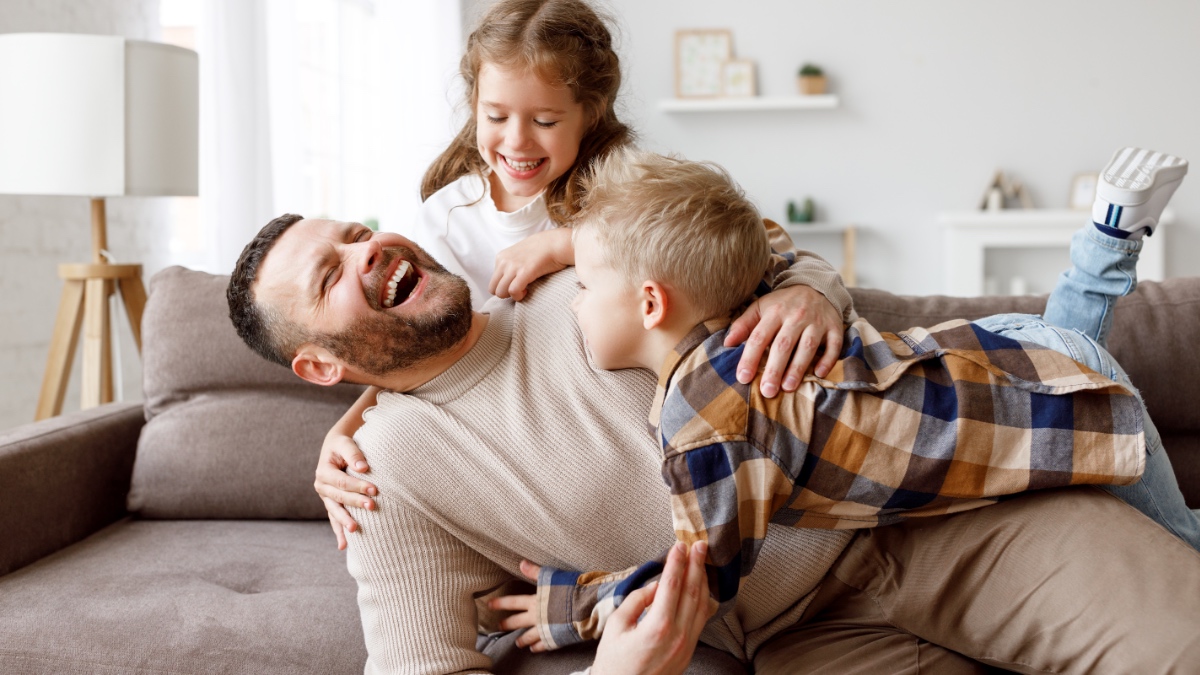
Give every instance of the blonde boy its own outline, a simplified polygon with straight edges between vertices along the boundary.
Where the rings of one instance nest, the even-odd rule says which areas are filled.
[[[881,334],[860,318],[847,327],[842,357],[826,379],[808,375],[797,391],[766,400],[755,382],[743,386],[734,376],[742,348],[723,346],[730,315],[787,264],[786,257],[772,253],[761,217],[728,175],[718,166],[629,151],[596,164],[574,229],[575,258],[580,290],[573,307],[596,368],[648,368],[659,372],[659,389],[650,417],[664,451],[662,475],[670,488],[676,537],[685,544],[707,541],[709,589],[724,611],[730,607],[743,577],[751,572],[769,523],[816,528],[861,528],[889,524],[906,517],[940,515],[989,505],[998,497],[1032,489],[1088,483],[1132,484],[1143,473],[1145,450],[1142,404],[1130,389],[1049,348],[993,333],[972,322],[957,321],[895,334]],[[607,618],[626,595],[654,579],[662,570],[663,558],[617,573],[539,570],[536,603],[527,614],[545,649],[599,637]]]

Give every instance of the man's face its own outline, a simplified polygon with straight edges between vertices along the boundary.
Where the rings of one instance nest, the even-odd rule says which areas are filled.
[[[603,253],[591,230],[583,230],[574,235],[575,263],[580,289],[571,305],[585,339],[585,344],[595,366],[607,370],[636,367],[637,363],[630,358],[645,333],[640,312],[641,298],[638,288],[627,281],[604,260]]]
[[[367,375],[380,376],[406,368],[448,350],[465,337],[471,324],[470,294],[465,282],[445,269],[411,241],[393,233],[374,233],[362,224],[304,218],[285,231],[263,261],[255,287],[256,300],[277,309],[312,335],[311,341]]]

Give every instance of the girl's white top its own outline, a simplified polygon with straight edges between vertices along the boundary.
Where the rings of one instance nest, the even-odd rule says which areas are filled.
[[[489,180],[474,174],[468,174],[443,187],[423,203],[410,229],[399,233],[411,239],[451,272],[463,277],[470,287],[472,307],[477,310],[492,297],[488,290],[497,254],[533,234],[555,228],[554,222],[550,219],[542,193],[521,209],[508,213],[498,211],[490,194]]]

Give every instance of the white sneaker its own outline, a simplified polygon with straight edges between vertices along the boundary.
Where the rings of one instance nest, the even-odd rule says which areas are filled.
[[[1188,160],[1158,152],[1136,148],[1125,148],[1117,151],[1101,174],[1093,210],[1093,221],[1102,231],[1117,236],[1134,239],[1153,233],[1163,210],[1188,171]]]

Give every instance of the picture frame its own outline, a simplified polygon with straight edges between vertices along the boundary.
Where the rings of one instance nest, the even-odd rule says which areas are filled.
[[[675,92],[677,98],[714,98],[724,96],[723,65],[732,59],[732,32],[727,29],[705,29],[701,30],[680,30],[675,32],[675,59],[676,63]]]
[[[745,59],[737,59],[724,62],[722,69],[723,95],[727,97],[752,97],[757,95],[756,78],[756,65],[753,60]]]
[[[1095,199],[1097,185],[1099,180],[1099,173],[1082,173],[1076,175],[1072,180],[1068,202],[1070,209],[1083,210],[1090,209]]]

